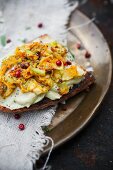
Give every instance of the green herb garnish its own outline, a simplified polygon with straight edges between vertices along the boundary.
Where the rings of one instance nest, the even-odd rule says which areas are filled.
[[[27,41],[27,39],[26,38],[22,39],[17,39],[23,43],[26,43]]]
[[[42,126],[42,130],[46,133],[50,131],[50,129],[46,126]]]
[[[73,59],[75,59],[75,56],[71,51],[70,49],[69,51]]]
[[[27,39],[23,39],[22,42],[25,43],[27,42]]]
[[[3,47],[6,45],[6,37],[7,36],[3,35],[1,36],[0,37],[0,42]]]
[[[30,30],[32,28],[30,27],[26,27],[26,30]]]

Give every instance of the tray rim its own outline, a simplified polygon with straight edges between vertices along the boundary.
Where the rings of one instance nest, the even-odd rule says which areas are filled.
[[[94,23],[92,23],[95,28],[96,26],[96,28],[101,36],[105,42],[108,50],[110,63],[109,67],[108,80],[105,87],[105,91],[102,94],[98,102],[94,108],[93,109],[91,113],[92,113],[85,122],[81,125],[80,126],[78,130],[76,132],[76,130],[68,135],[68,136],[63,139],[62,139],[54,145],[53,150],[60,146],[71,139],[75,136],[80,132],[81,132],[81,130],[87,126],[94,117],[96,114],[95,115],[96,111],[100,108],[99,107],[103,101],[109,90],[112,78],[112,71],[113,67],[112,62],[112,56],[109,45],[106,39],[98,26]],[[77,13],[82,16],[88,20],[90,20],[90,18],[85,14],[79,10],[76,10]],[[49,152],[49,148],[48,148],[44,150],[42,154],[42,156],[48,153]],[[75,12],[74,10],[73,13]],[[48,135],[49,137],[49,132]]]

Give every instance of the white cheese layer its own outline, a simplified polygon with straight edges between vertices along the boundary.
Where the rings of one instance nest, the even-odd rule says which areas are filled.
[[[5,99],[4,100],[1,96],[0,101],[0,105],[1,105],[8,108],[12,110],[21,108],[26,107],[28,107],[37,99],[38,95],[37,97],[34,93],[28,92],[30,93],[21,93],[20,89],[18,88],[16,88],[14,92],[8,97]]]

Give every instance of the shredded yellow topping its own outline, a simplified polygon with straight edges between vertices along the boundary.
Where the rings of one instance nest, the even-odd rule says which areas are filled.
[[[19,87],[23,93],[29,92],[33,92],[37,94],[46,93],[55,85],[56,83],[59,88],[59,93],[62,95],[68,93],[69,89],[68,86],[64,85],[63,84],[65,80],[69,80],[77,76],[77,71],[76,66],[70,65],[68,68],[66,64],[67,61],[66,57],[67,53],[67,49],[63,46],[55,41],[50,43],[34,42],[17,47],[13,55],[10,56],[4,60],[2,62],[0,70],[0,95],[4,98],[8,97],[14,91],[16,87]]]

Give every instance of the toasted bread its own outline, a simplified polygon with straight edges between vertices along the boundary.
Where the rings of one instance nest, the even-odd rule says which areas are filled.
[[[44,109],[48,107],[53,106],[72,97],[86,89],[94,83],[95,79],[93,75],[91,74],[93,73],[87,72],[83,81],[82,81],[78,84],[73,86],[73,87],[69,92],[68,94],[64,95],[58,100],[51,100],[47,98],[45,98],[41,101],[37,103],[32,105],[28,108],[26,107],[18,109],[12,110],[9,109],[5,107],[1,106],[0,105],[0,110],[3,112],[16,113],[20,113],[29,111],[38,110]]]
[[[15,109],[14,107],[14,109],[10,109],[10,106],[9,108],[4,106],[0,105],[0,109],[2,112],[19,113],[30,111],[43,109],[48,107],[53,106],[59,103],[68,99],[73,96],[74,96],[78,93],[86,89],[92,84],[94,83],[95,79],[91,72],[87,72],[85,69],[85,72],[84,79],[78,84],[73,85],[73,88],[69,90],[70,91],[66,94],[64,96],[63,94],[61,98],[56,100],[52,100],[46,97],[45,97],[40,101],[34,104],[33,104],[29,107],[24,107]],[[53,41],[48,35],[45,35],[41,36],[33,42],[37,41],[36,42],[40,41],[44,43],[50,42]]]

